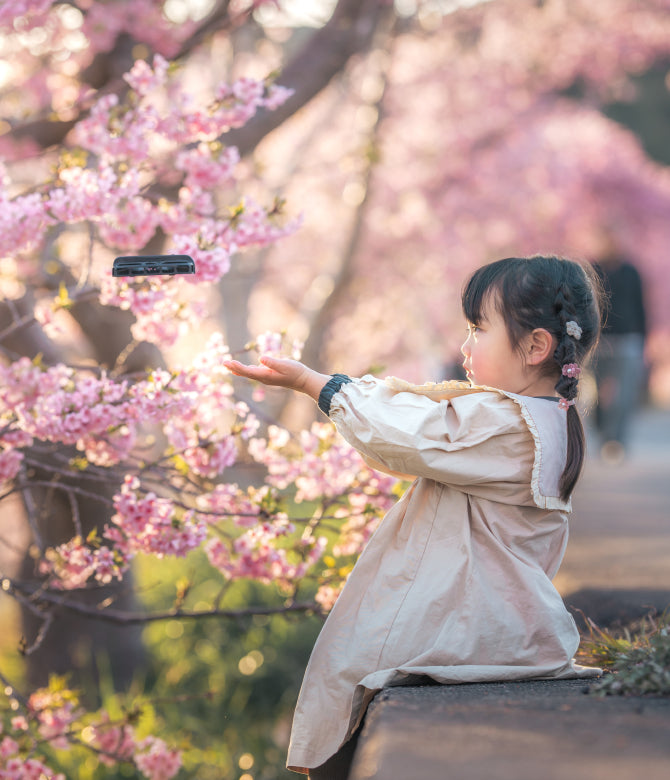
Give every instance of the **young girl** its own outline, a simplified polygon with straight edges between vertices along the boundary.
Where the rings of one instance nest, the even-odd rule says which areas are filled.
[[[231,372],[270,385],[285,386],[312,396],[346,440],[379,470],[416,476],[410,488],[384,519],[360,557],[319,636],[306,671],[294,719],[287,767],[315,778],[346,778],[355,743],[353,737],[374,694],[384,687],[426,680],[453,683],[590,676],[601,671],[578,666],[572,660],[579,643],[578,631],[552,583],[565,549],[570,498],[584,460],[584,433],[575,403],[581,366],[599,338],[600,309],[594,273],[574,262],[553,257],[507,258],[478,269],[468,281],[461,300],[469,333],[462,347],[468,383],[414,386],[400,381],[323,375],[296,361],[263,357],[259,367],[226,362]]]

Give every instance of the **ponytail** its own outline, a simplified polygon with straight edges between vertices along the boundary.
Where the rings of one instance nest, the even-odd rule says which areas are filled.
[[[577,362],[582,351],[578,349],[583,334],[578,319],[580,315],[576,310],[571,287],[566,279],[558,287],[554,303],[554,307],[560,330],[557,346],[553,356],[561,371],[555,390],[566,401],[565,406],[567,410],[567,448],[566,463],[559,482],[560,497],[564,502],[568,500],[580,475],[585,457],[585,435],[582,421],[574,403],[578,393],[578,382],[581,368]]]
[[[585,435],[583,425],[579,413],[574,405],[567,408],[567,449],[566,464],[560,478],[559,485],[560,497],[564,502],[569,499],[582,471],[585,455]]]

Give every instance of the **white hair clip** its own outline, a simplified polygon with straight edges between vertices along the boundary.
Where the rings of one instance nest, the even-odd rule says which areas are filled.
[[[566,330],[569,336],[570,336],[577,340],[580,340],[582,334],[582,330],[578,323],[574,321],[567,321],[566,324]]]

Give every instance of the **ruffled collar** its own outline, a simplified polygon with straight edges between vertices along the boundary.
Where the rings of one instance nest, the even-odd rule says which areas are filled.
[[[525,396],[490,387],[473,385],[467,381],[451,380],[438,383],[432,382],[417,385],[389,375],[385,380],[385,384],[394,392],[409,392],[427,397],[437,402],[479,392],[493,392],[509,398],[516,403],[534,441],[534,460],[531,478],[531,489],[534,502],[538,507],[552,510],[571,511],[571,500],[565,501],[560,498],[559,483],[567,457],[567,429],[565,412],[557,407],[558,398]]]

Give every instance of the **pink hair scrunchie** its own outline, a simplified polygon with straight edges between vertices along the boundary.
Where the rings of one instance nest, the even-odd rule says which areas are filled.
[[[562,366],[562,375],[572,378],[580,376],[581,370],[579,365],[575,363],[570,363]]]

